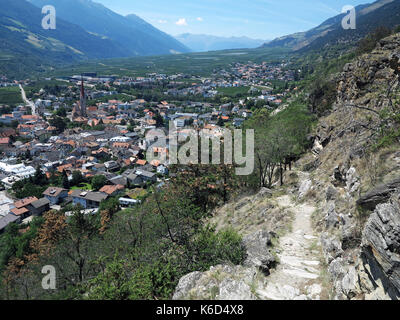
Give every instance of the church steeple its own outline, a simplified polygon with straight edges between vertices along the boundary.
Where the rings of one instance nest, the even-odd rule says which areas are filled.
[[[81,85],[80,102],[80,116],[85,117],[86,117],[87,114],[86,109],[86,99],[84,85],[83,76],[81,76]]]

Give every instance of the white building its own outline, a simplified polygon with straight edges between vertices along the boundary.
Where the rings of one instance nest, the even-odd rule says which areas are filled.
[[[116,136],[118,137],[114,137],[109,140],[112,142],[119,142],[126,143],[132,141],[132,139],[128,137],[120,136]]]
[[[9,176],[5,178],[2,181],[6,188],[10,188],[14,183],[20,180],[28,178],[32,176],[36,173],[36,170],[31,166],[26,166],[23,164],[18,164],[12,165],[2,162],[0,162],[0,172],[4,173],[5,174]]]

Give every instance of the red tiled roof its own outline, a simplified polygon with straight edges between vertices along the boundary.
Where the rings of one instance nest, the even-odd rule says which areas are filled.
[[[136,164],[141,165],[146,165],[147,161],[145,160],[137,160]]]
[[[28,197],[21,200],[15,202],[14,205],[15,207],[19,209],[24,207],[38,200],[38,198],[34,197]]]
[[[14,208],[10,210],[15,216],[20,216],[28,212],[29,212],[29,210],[23,207],[21,208]]]
[[[124,188],[124,186],[120,185],[105,185],[98,191],[105,193],[109,195],[111,195],[117,191],[119,190],[123,190]]]

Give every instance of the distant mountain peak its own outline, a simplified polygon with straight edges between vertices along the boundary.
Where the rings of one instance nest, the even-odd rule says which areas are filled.
[[[213,51],[231,49],[254,48],[258,47],[265,42],[265,40],[255,39],[250,38],[245,36],[236,36],[226,37],[203,34],[198,34],[185,33],[175,36],[175,38],[194,51],[197,52]]]

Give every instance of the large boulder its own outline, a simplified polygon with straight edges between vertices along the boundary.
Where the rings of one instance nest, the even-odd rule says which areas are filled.
[[[276,263],[276,259],[271,253],[268,247],[271,245],[272,236],[271,233],[264,230],[262,230],[252,234],[251,234],[243,238],[243,244],[246,249],[246,259],[243,265],[249,267],[256,267],[265,274],[268,275],[270,274],[270,269],[274,267]]]
[[[382,184],[376,187],[368,192],[357,201],[357,204],[361,206],[362,208],[370,210],[374,210],[377,204],[386,202],[395,191],[400,188],[400,177],[399,177],[389,182]]]
[[[257,269],[253,267],[252,268],[248,268],[241,266],[218,265],[205,272],[194,272],[181,278],[177,286],[172,300],[187,300],[191,299],[204,300],[256,300],[255,291],[259,286],[257,278]]]

